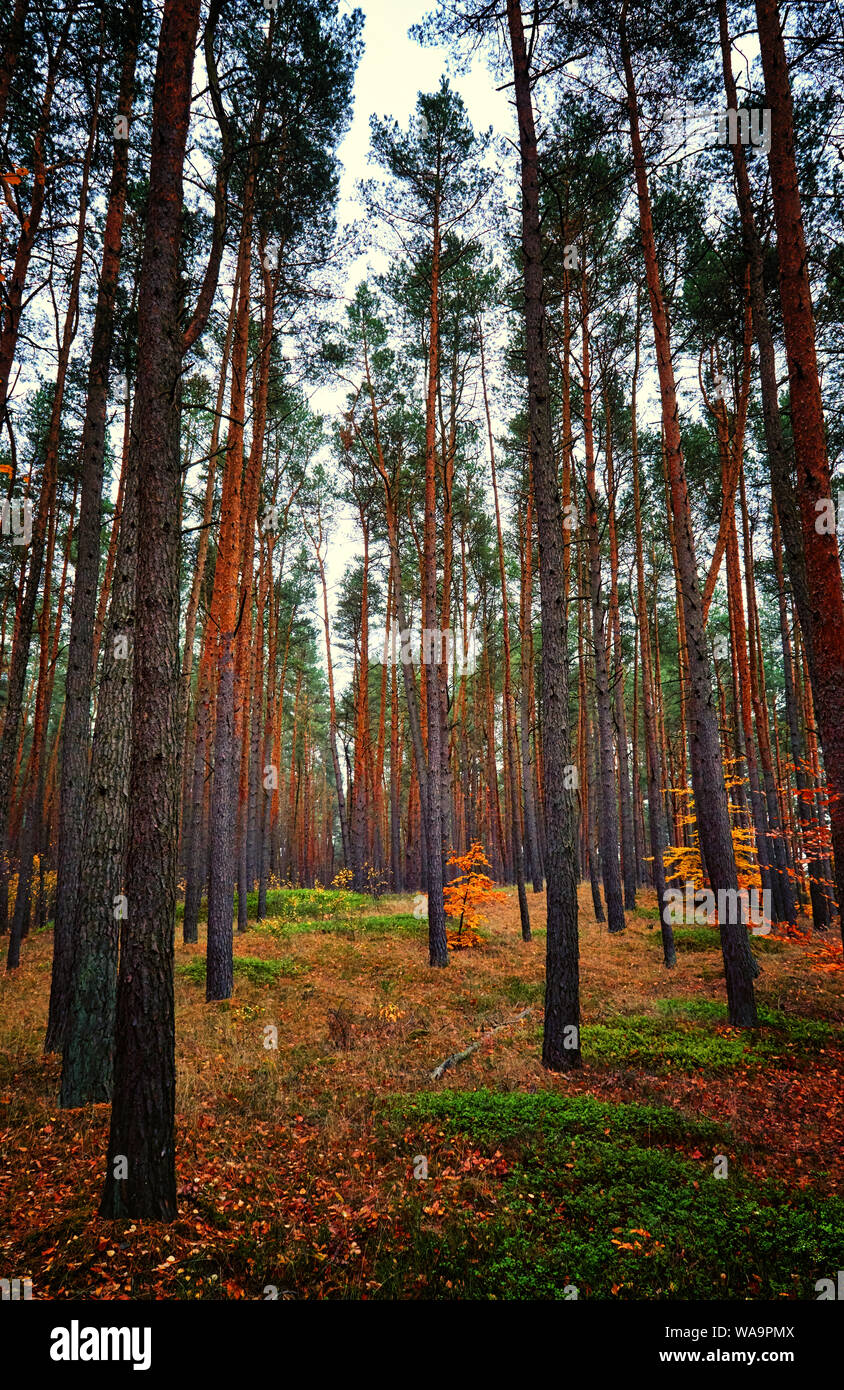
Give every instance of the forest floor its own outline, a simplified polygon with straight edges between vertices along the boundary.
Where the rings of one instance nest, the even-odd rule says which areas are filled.
[[[101,1299],[432,1298],[816,1298],[815,1283],[844,1267],[844,966],[838,932],[754,939],[763,971],[756,984],[762,1027],[747,1034],[728,1027],[717,928],[678,928],[678,966],[663,968],[654,896],[644,893],[618,937],[595,923],[587,886],[581,891],[582,1071],[556,1076],[541,1068],[545,897],[528,892],[535,940],[521,942],[515,892],[491,909],[480,948],[454,952],[443,972],[427,967],[426,924],[412,917],[412,899],[301,891],[271,893],[269,920],[235,937],[235,993],[230,1003],[204,1003],[204,945],[176,947],[178,1220],[169,1225],[98,1219],[108,1128],[108,1106],[63,1112],[57,1105],[60,1059],[41,1052],[50,980],[51,934],[31,933],[19,972],[0,979],[0,1275],[33,1280],[33,1297]],[[479,1049],[434,1081],[430,1071],[489,1032]]]

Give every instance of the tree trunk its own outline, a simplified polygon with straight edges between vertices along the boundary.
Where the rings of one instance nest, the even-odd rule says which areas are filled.
[[[125,888],[124,870],[128,830],[132,703],[132,654],[134,646],[138,492],[138,425],[133,424],[110,610],[100,676],[81,846],[79,880],[72,925],[74,946],[63,1053],[60,1104],[67,1108],[110,1101],[112,1097],[121,895]]]
[[[821,502],[831,499],[831,483],[816,351],[814,319],[794,143],[793,106],[785,50],[776,0],[755,0],[767,105],[772,113],[769,162],[776,229],[784,333],[789,376],[792,428],[811,617],[812,642],[807,645],[814,701],[830,794],[830,813],[841,931],[844,940],[844,694],[844,603],[837,535],[817,528]]]
[[[102,495],[106,420],[114,327],[114,315],[122,247],[122,233],[127,184],[129,140],[115,139],[98,294],[94,320],[85,417],[82,434],[80,471],[82,484],[67,666],[60,782],[57,864],[57,889],[54,930],[55,1043],[60,1042],[67,1019],[67,999],[74,946],[73,929],[83,839],[89,758],[91,701],[94,666],[94,631],[100,559]],[[136,2],[129,7],[116,114],[130,121],[133,102],[141,4]]]
[[[180,259],[183,169],[190,112],[194,52],[199,18],[199,0],[165,0],[154,92],[149,201],[139,297],[137,398],[138,530],[145,540],[138,553],[129,832],[126,877],[128,914],[122,924],[117,999],[115,1080],[102,1215],[170,1221],[176,1216],[175,1133],[175,1045],[173,958],[179,801],[180,691],[179,680],[180,388],[183,354]]]
[[[641,141],[636,89],[626,27],[627,4],[625,0],[621,12],[620,35],[639,209],[640,227],[654,333],[661,397],[664,437],[688,654],[689,745],[701,857],[713,891],[737,894],[738,885],[719,738],[718,721],[705,634],[680,431],[679,414],[667,316],[659,272],[644,154]],[[730,1021],[735,1026],[756,1026],[757,1019],[753,985],[754,966],[746,925],[738,912],[728,911],[720,923]]]
[[[604,391],[608,504],[608,529],[610,549],[611,573],[610,615],[614,668],[612,672],[618,763],[622,869],[625,909],[632,910],[636,907],[637,859],[635,842],[634,813],[631,790],[626,711],[624,691],[624,668],[622,650],[619,595],[619,556],[615,514],[615,500],[616,494],[612,442],[611,403],[609,392]]]
[[[759,624],[752,539],[748,514],[743,468],[740,473],[740,496],[743,536],[745,584],[748,614],[748,666],[751,700],[754,712],[768,824],[768,856],[771,874],[775,920],[796,924],[796,910],[787,861],[785,835],[781,822],[771,750],[764,684],[764,672],[759,651]]]
[[[606,639],[604,624],[605,612],[601,595],[601,564],[593,433],[587,279],[584,267],[581,296],[582,314],[582,355],[584,442],[586,462],[586,502],[592,624],[592,646],[594,665],[600,775],[594,790],[599,797],[599,825],[602,877],[610,934],[624,931],[626,924],[618,855],[619,828]]]
[[[631,425],[638,610],[641,653],[642,695],[648,790],[648,824],[651,848],[653,882],[656,893],[663,947],[664,964],[668,969],[676,965],[676,952],[672,926],[666,902],[666,884],[664,862],[665,843],[663,793],[663,767],[656,725],[652,680],[649,625],[645,587],[637,413],[637,392],[640,350],[639,300],[637,295],[635,358],[631,402]]]
[[[558,477],[551,430],[546,308],[544,303],[537,147],[529,61],[519,0],[507,0],[507,16],[513,67],[521,159],[523,279],[525,302],[525,348],[529,395],[530,455],[539,534],[542,641],[542,725],[544,808],[546,833],[547,917],[546,978],[543,1064],[552,1071],[566,1071],[580,1066],[579,953],[576,857],[573,830],[574,805],[566,769],[570,768],[567,651],[567,623],[564,597],[563,520]]]
[[[794,678],[794,663],[785,590],[779,517],[775,500],[773,506],[772,550],[777,578],[780,631],[783,655],[784,686],[789,743],[797,792],[796,801],[803,851],[806,859],[813,924],[816,930],[826,930],[830,924],[829,902],[819,883],[823,873],[822,862],[817,858],[818,828],[814,805],[808,798],[809,782],[806,774],[800,732],[798,707]]]
[[[498,560],[502,599],[502,625],[504,653],[504,724],[509,755],[507,759],[509,777],[511,808],[511,838],[523,941],[531,940],[531,928],[525,888],[523,845],[520,825],[517,764],[518,743],[516,733],[515,707],[512,689],[508,599],[507,595],[504,550],[497,481],[493,434],[487,389],[482,325],[478,325],[482,387],[487,426],[496,523]]]
[[[544,885],[544,878],[537,826],[537,814],[533,767],[531,758],[530,713],[534,674],[532,630],[533,618],[533,524],[532,495],[528,494],[525,522],[525,537],[522,561],[522,580],[519,622],[520,638],[520,692],[519,709],[522,776],[525,817],[525,839],[530,861],[530,872],[534,893],[542,893]]]
[[[216,657],[216,705],[213,741],[214,771],[211,793],[211,855],[208,900],[206,1000],[229,999],[233,988],[233,927],[239,756],[236,721],[235,664],[236,631],[242,615],[238,605],[246,399],[255,171],[252,160],[246,176],[237,270],[239,296],[232,351],[232,378],[218,550],[209,620]],[[252,139],[258,139],[253,122]]]
[[[434,217],[429,319],[428,377],[426,405],[425,498],[423,565],[423,627],[430,635],[427,640],[423,631],[423,662],[427,661],[425,672],[426,689],[427,759],[428,764],[427,795],[423,803],[427,850],[429,950],[429,965],[442,968],[448,964],[446,923],[443,896],[442,815],[442,737],[440,671],[442,647],[437,600],[436,545],[437,523],[436,492],[436,399],[439,371],[439,298],[440,240],[438,204]]]

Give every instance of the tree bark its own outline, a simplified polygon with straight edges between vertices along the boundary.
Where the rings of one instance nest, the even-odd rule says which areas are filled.
[[[844,800],[844,603],[837,535],[816,529],[820,504],[831,499],[831,482],[816,351],[814,318],[796,161],[792,101],[784,42],[776,0],[755,0],[767,105],[772,113],[769,162],[776,229],[784,333],[789,376],[792,429],[811,618],[812,641],[807,646],[815,708],[830,793],[830,814],[841,931],[844,940]]]
[[[529,395],[530,455],[539,535],[542,642],[542,728],[544,807],[546,832],[547,920],[546,977],[543,1065],[552,1071],[566,1071],[580,1066],[579,950],[576,858],[573,829],[574,805],[566,769],[570,768],[567,651],[567,624],[564,594],[563,536],[561,499],[551,429],[546,307],[544,301],[537,147],[529,61],[519,0],[507,0],[507,17],[513,68],[521,160],[523,278],[525,303],[525,348]]]
[[[134,649],[138,495],[138,427],[135,422],[132,431],[110,609],[102,659],[84,817],[78,884],[72,923],[73,952],[62,1064],[60,1103],[65,1109],[112,1100],[120,923],[118,901],[125,888],[125,860],[128,832],[132,705],[132,653]]]
[[[429,318],[428,376],[426,409],[424,554],[423,565],[423,627],[430,635],[427,642],[423,632],[423,662],[427,656],[426,681],[427,756],[428,760],[427,795],[423,806],[426,831],[428,883],[429,964],[434,968],[448,965],[447,931],[443,895],[444,871],[442,848],[443,829],[442,735],[440,669],[443,642],[437,604],[436,541],[437,519],[436,496],[436,405],[439,370],[439,308],[440,242],[439,205],[438,201],[434,215]],[[435,640],[435,650],[431,651],[430,642]]]
[[[656,723],[653,691],[649,625],[645,586],[637,412],[637,394],[640,352],[640,330],[639,301],[637,297],[635,357],[631,401],[631,425],[638,613],[641,654],[642,696],[648,788],[648,825],[651,848],[653,881],[657,899],[665,967],[672,968],[676,963],[676,951],[672,926],[666,903],[666,884],[664,862],[665,838],[663,795],[663,767]]]
[[[609,933],[618,933],[626,928],[618,854],[619,844],[619,826],[606,637],[604,624],[606,615],[601,594],[602,583],[593,428],[587,279],[585,268],[581,280],[584,444],[586,464],[586,504],[592,626],[592,646],[594,665],[600,775],[595,791],[599,794],[599,826],[602,875]]]
[[[91,702],[94,667],[94,632],[100,559],[102,497],[107,403],[114,331],[114,315],[122,248],[122,233],[127,187],[129,139],[115,139],[97,302],[95,312],[81,448],[82,487],[67,664],[60,781],[57,862],[57,890],[54,929],[53,988],[55,992],[54,1027],[48,1040],[60,1044],[67,1021],[68,995],[74,946],[73,931],[83,839],[89,758]],[[129,122],[133,104],[141,11],[141,3],[133,3],[128,9],[116,115]]]
[[[102,1215],[170,1221],[176,1216],[175,1135],[175,1041],[173,959],[179,801],[180,685],[179,679],[180,423],[180,382],[184,345],[180,321],[181,291],[180,258],[184,163],[190,112],[194,52],[199,20],[199,0],[165,0],[155,80],[149,201],[139,295],[137,413],[139,554],[137,567],[130,809],[126,880],[128,915],[122,924],[117,999],[115,1080]]]
[[[236,723],[235,666],[236,632],[243,613],[238,605],[246,399],[255,171],[253,155],[246,177],[237,269],[239,295],[232,350],[232,378],[225,466],[221,503],[220,533],[209,621],[213,635],[216,663],[216,702],[213,740],[214,770],[211,794],[211,853],[208,904],[206,999],[210,1001],[230,998],[233,987],[233,928],[239,752]],[[252,138],[258,138],[253,124]]]
[[[508,766],[511,806],[511,834],[522,937],[526,941],[531,939],[530,920],[526,896],[523,845],[520,824],[517,763],[518,749],[514,700],[512,688],[508,598],[507,596],[503,538],[500,513],[492,424],[487,388],[482,325],[478,325],[481,378],[487,426],[496,523],[498,562],[502,597],[502,620],[504,668],[504,689],[503,693],[506,737],[509,748]]]
[[[613,438],[611,414],[612,407],[609,392],[604,391],[608,506],[608,529],[611,570],[610,619],[613,657],[612,682],[618,756],[618,770],[624,906],[627,911],[635,909],[638,872],[633,802],[631,792],[630,767],[624,687],[624,670],[621,634],[619,591],[619,552],[615,513],[616,491],[612,442]]]
[[[689,497],[684,465],[676,389],[667,316],[658,265],[644,153],[640,135],[636,88],[627,33],[627,0],[621,10],[620,35],[639,210],[640,227],[656,349],[666,455],[688,654],[689,745],[701,857],[713,891],[737,894],[738,884],[721,755],[717,710],[714,698],[691,524]],[[754,965],[746,926],[739,913],[729,912],[720,923],[730,1021],[735,1026],[756,1026],[757,1018],[753,986]]]

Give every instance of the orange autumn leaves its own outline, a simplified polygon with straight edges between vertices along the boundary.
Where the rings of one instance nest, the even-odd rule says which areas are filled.
[[[493,902],[506,900],[506,894],[494,887],[493,880],[482,869],[491,867],[480,842],[474,840],[464,855],[452,854],[446,862],[457,870],[457,875],[445,885],[443,897],[447,916],[458,925],[448,927],[448,944],[451,949],[462,949],[481,945],[478,926],[487,916],[482,909]]]

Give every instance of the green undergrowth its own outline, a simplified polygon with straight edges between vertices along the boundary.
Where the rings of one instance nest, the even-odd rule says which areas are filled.
[[[420,1118],[446,1121],[449,1128],[499,1145],[508,1140],[543,1143],[561,1133],[617,1141],[662,1142],[731,1143],[728,1124],[690,1116],[673,1107],[602,1101],[591,1095],[562,1096],[551,1090],[528,1094],[521,1092],[499,1093],[484,1088],[472,1091],[438,1090],[412,1096],[391,1097],[384,1109],[396,1119]]]
[[[677,953],[694,953],[712,951],[721,952],[719,929],[705,926],[694,927],[673,927],[673,935]],[[752,938],[752,949],[763,954],[780,954],[784,949],[784,942],[760,934]],[[652,939],[661,950],[662,944],[661,933],[658,929],[658,917],[654,922],[654,930]]]
[[[508,976],[501,981],[501,989],[507,999],[515,1005],[520,1004],[543,1004],[545,993],[545,979],[527,980],[518,976]]]
[[[819,1021],[793,1017],[759,1007],[759,1028],[722,1032],[715,1029],[727,1024],[727,1008],[719,1000],[656,1000],[658,1014],[617,1015],[601,1022],[584,1024],[582,1031],[583,1054],[587,1061],[659,1072],[678,1070],[711,1072],[778,1061],[801,1066],[810,1065],[812,1057],[841,1038],[841,1030]]]
[[[634,908],[626,910],[629,914],[641,919],[650,921],[658,925],[659,917],[658,908],[655,903],[645,905],[638,903]]]
[[[245,978],[254,984],[270,984],[281,978],[293,977],[306,973],[309,967],[305,964],[290,957],[271,959],[234,956],[233,961],[234,975]],[[204,984],[206,979],[206,960],[198,957],[176,966],[176,971],[193,983]]]
[[[348,916],[363,909],[372,907],[373,898],[365,894],[342,890],[296,888],[296,889],[269,889],[266,896],[266,917],[288,922],[304,920],[321,920]],[[250,892],[247,896],[248,915],[251,922],[256,917],[258,905],[258,892]],[[199,913],[199,920],[207,920],[207,899],[203,899]],[[177,918],[184,916],[184,905],[181,901],[177,906]],[[237,917],[238,897],[235,893],[233,916]]]
[[[844,1028],[827,1022],[790,1015],[758,1004],[757,1009],[760,1025],[773,1030],[795,1044],[809,1049],[844,1040]],[[656,1008],[665,1014],[682,1016],[699,1022],[728,1024],[728,1012],[726,1003],[720,1000],[677,998],[656,1000]]]
[[[532,1095],[481,1092],[440,1091],[395,1099],[383,1112],[387,1139],[399,1137],[407,1153],[427,1155],[429,1179],[409,1184],[402,1224],[407,1236],[400,1255],[388,1245],[379,1266],[380,1297],[401,1297],[417,1287],[426,1298],[483,1299],[696,1299],[814,1298],[814,1283],[839,1268],[844,1230],[844,1203],[746,1175],[725,1127],[666,1108],[600,1102],[589,1096],[564,1097],[548,1091]],[[455,1136],[462,1136],[499,1164],[492,1194],[468,1198],[455,1182],[437,1182],[438,1169],[452,1162]]]
[[[252,925],[254,930],[279,938],[300,934],[317,933],[330,934],[359,933],[375,935],[415,935],[427,928],[427,921],[421,923],[410,914],[381,914],[365,916],[353,915],[346,917],[294,921],[271,917]]]

